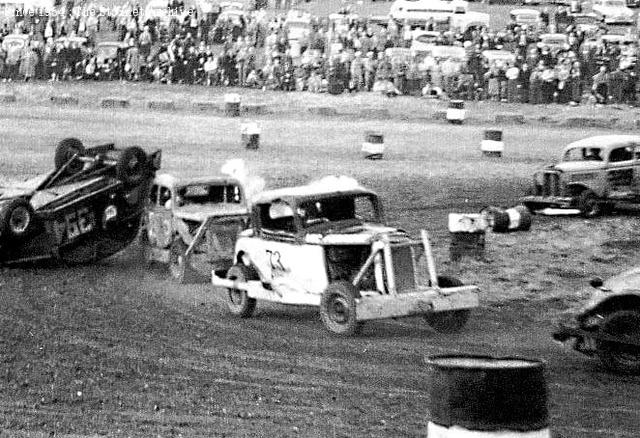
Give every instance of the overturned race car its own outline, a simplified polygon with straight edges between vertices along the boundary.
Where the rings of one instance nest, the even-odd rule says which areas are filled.
[[[141,217],[148,194],[149,184],[160,164],[161,156],[160,151],[149,154],[137,146],[119,149],[113,144],[108,144],[87,148],[76,138],[67,138],[58,143],[55,154],[55,168],[50,172],[27,181],[0,188],[0,263],[5,265],[49,259],[68,264],[90,263],[110,256],[125,248],[137,235]]]
[[[573,349],[588,356],[597,356],[606,368],[616,372],[632,374],[640,374],[640,268],[636,267],[604,281],[598,277],[590,281],[591,288],[587,302],[577,310],[570,312],[568,316],[561,321],[553,334],[554,339],[562,343],[570,343]]]
[[[332,334],[353,335],[359,331],[364,321],[389,318],[422,315],[433,328],[441,332],[456,332],[465,325],[471,309],[478,306],[477,286],[464,286],[455,278],[437,276],[427,233],[423,230],[421,241],[412,240],[405,231],[385,226],[381,204],[376,194],[362,187],[352,179],[331,177],[308,185],[263,192],[253,201],[250,221],[251,227],[240,234],[235,249],[234,263],[224,279],[212,272],[212,285],[225,288],[228,307],[231,313],[243,318],[252,316],[258,299],[285,304],[318,306],[322,323]]]

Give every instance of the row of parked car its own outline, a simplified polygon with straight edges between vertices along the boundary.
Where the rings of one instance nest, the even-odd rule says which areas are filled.
[[[435,330],[446,333],[462,330],[472,310],[479,305],[477,286],[464,286],[458,279],[437,274],[426,230],[415,240],[404,231],[386,225],[380,198],[374,193],[347,177],[328,177],[307,185],[263,191],[249,200],[246,179],[232,173],[197,177],[160,173],[161,151],[146,152],[137,146],[122,149],[109,144],[87,148],[78,140],[70,137],[57,144],[53,171],[27,181],[0,189],[0,263],[6,265],[51,260],[67,264],[89,263],[113,255],[137,239],[147,261],[161,262],[177,282],[186,283],[203,279],[224,290],[229,312],[243,319],[253,315],[257,300],[317,307],[325,327],[335,335],[355,335],[367,320],[422,315]],[[535,193],[522,200],[532,210],[551,207],[577,208],[588,218],[619,201],[640,202],[640,136],[599,136],[573,143],[563,151],[561,162],[536,174],[534,184]],[[574,340],[574,348],[582,353],[599,356],[604,364],[619,372],[640,373],[640,270],[636,269],[605,282],[595,278],[591,283],[595,291],[588,304],[557,329],[553,337],[560,341]]]

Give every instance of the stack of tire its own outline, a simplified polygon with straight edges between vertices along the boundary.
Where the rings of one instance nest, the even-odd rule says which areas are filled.
[[[530,229],[532,221],[532,214],[526,206],[520,205],[512,208],[504,209],[497,207],[490,206],[481,210],[481,215],[483,215],[492,231],[498,233],[502,233],[516,231],[526,231]]]

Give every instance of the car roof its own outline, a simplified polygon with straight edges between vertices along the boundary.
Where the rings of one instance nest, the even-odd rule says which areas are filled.
[[[154,183],[167,187],[178,187],[187,185],[204,184],[212,183],[221,184],[240,184],[239,180],[230,176],[226,175],[184,175],[172,173],[162,173],[155,176]]]
[[[252,201],[256,204],[264,204],[279,200],[291,203],[297,201],[310,200],[325,197],[345,195],[375,195],[375,193],[361,186],[355,180],[336,178],[334,179],[325,179],[314,182],[307,185],[283,188],[273,190],[265,191],[256,196]]]
[[[636,135],[603,135],[601,136],[596,136],[590,137],[573,142],[566,146],[565,150],[577,147],[600,147],[606,149],[610,149],[615,147],[624,145],[630,142],[636,142],[640,144],[640,136]]]
[[[515,15],[525,14],[530,15],[528,14],[535,15],[540,15],[540,11],[533,9],[524,8],[520,8],[518,9],[514,9],[510,11],[510,14]]]

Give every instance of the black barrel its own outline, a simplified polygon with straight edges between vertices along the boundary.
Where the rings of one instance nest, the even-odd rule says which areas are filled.
[[[547,391],[543,361],[515,358],[496,358],[488,356],[458,355],[442,355],[428,358],[429,373],[426,387],[430,389],[430,401],[429,405],[430,421],[439,428],[461,427],[471,431],[498,432],[510,431],[519,432],[546,431],[548,426]]]
[[[502,141],[502,132],[501,130],[493,129],[486,129],[484,132],[484,140],[495,141]]]
[[[366,131],[365,134],[365,142],[375,144],[383,144],[384,142],[384,137],[382,133],[371,131]]]

